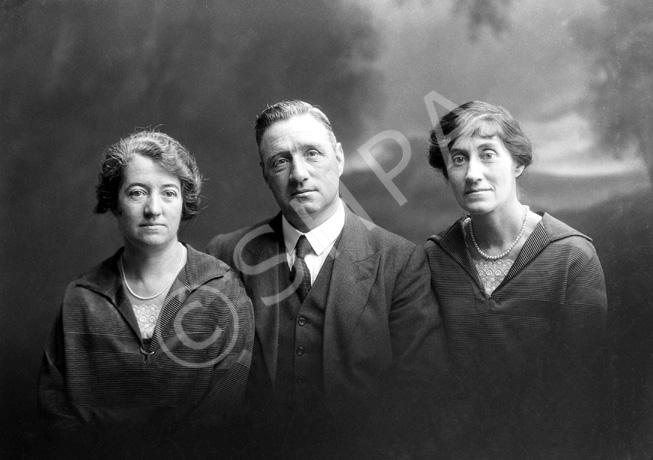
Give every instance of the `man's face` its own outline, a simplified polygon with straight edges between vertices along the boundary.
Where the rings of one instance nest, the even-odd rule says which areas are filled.
[[[263,175],[284,215],[293,226],[304,232],[313,229],[332,216],[337,209],[339,182],[344,166],[344,157],[341,145],[333,142],[329,132],[324,125],[309,114],[305,114],[274,123],[266,129],[261,139],[259,150]]]

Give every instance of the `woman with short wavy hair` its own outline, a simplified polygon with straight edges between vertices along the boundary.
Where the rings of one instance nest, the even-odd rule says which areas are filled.
[[[180,143],[163,133],[143,130],[123,139],[104,151],[97,189],[97,213],[113,213],[125,244],[112,256],[70,284],[44,354],[39,383],[39,412],[45,426],[58,439],[66,440],[62,447],[67,454],[111,458],[140,458],[157,453],[169,455],[172,447],[197,448],[197,443],[213,443],[225,433],[225,426],[240,404],[248,375],[253,341],[253,315],[251,303],[238,278],[224,263],[177,240],[180,221],[189,219],[198,212],[202,179],[193,156]],[[187,439],[187,434],[210,433],[206,436]]]

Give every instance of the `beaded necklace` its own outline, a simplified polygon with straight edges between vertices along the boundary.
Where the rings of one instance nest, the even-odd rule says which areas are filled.
[[[524,206],[525,210],[525,214],[523,222],[519,233],[516,238],[509,246],[505,251],[498,255],[494,256],[489,255],[482,251],[479,246],[475,237],[472,220],[470,219],[469,225],[470,231],[470,235],[475,248],[480,255],[484,258],[488,260],[496,260],[501,259],[509,254],[511,251],[521,239],[525,231],[528,219],[529,210],[529,206]]]
[[[155,298],[159,296],[169,289],[172,285],[176,279],[177,275],[181,269],[183,265],[184,257],[185,252],[182,247],[180,258],[177,270],[175,271],[175,275],[172,279],[170,283],[157,293],[151,296],[146,297],[140,296],[133,291],[129,285],[126,278],[123,263],[123,257],[122,254],[119,261],[120,265],[120,271],[123,283],[131,295],[138,299],[143,300],[150,300]]]

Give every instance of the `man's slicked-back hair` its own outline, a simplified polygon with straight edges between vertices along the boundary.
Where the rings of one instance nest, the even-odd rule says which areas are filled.
[[[323,125],[326,129],[332,142],[336,144],[336,138],[328,118],[319,108],[301,100],[284,100],[268,107],[262,112],[258,116],[255,123],[255,130],[257,146],[260,148],[262,138],[265,132],[272,124],[298,116],[309,114]]]
[[[442,117],[430,134],[429,162],[433,168],[438,170],[448,179],[447,171],[444,157],[458,139],[472,136],[491,137],[495,135],[499,137],[517,164],[527,167],[531,164],[533,157],[531,142],[518,123],[505,108],[480,101],[470,101],[456,108]]]

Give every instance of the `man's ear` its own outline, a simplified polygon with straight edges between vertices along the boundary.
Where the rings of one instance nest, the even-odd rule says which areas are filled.
[[[344,155],[341,144],[340,142],[337,142],[335,148],[336,159],[338,163],[339,174],[339,178],[343,173],[344,169],[345,158],[344,160]]]
[[[265,169],[264,165],[262,161],[260,161],[259,164],[261,168],[261,172],[264,180],[267,185],[269,186],[269,182],[267,178],[265,173]]]
[[[515,176],[516,178],[520,177],[523,172],[525,168],[525,166],[520,164],[521,165],[517,165],[515,169]]]

